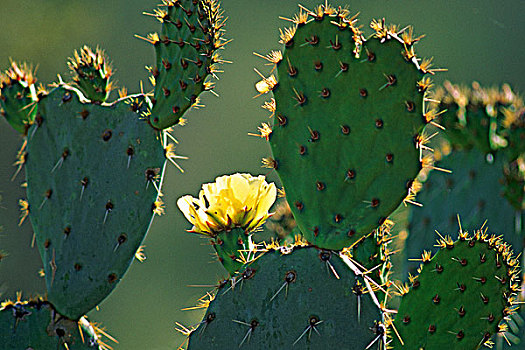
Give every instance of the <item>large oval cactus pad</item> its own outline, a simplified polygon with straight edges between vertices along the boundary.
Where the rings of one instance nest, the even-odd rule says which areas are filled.
[[[365,294],[362,282],[358,285],[356,276],[335,253],[311,248],[297,248],[290,254],[282,255],[280,251],[270,251],[247,266],[236,279],[232,279],[217,291],[215,298],[210,304],[203,321],[190,337],[188,349],[194,350],[231,349],[292,349],[294,346],[299,349],[364,349],[377,338],[374,329],[382,329],[378,322],[382,319],[380,310],[373,302],[369,294]]]
[[[158,193],[154,184],[161,176],[165,162],[164,150],[157,138],[157,132],[140,119],[140,114],[146,111],[146,102],[142,96],[108,106],[81,103],[73,90],[62,87],[54,90],[39,103],[39,113],[30,132],[26,173],[28,185],[27,191],[30,208],[30,216],[43,262],[49,299],[60,313],[72,319],[77,319],[95,306],[111,292],[128,268],[149,227]]]
[[[294,36],[288,42],[278,69],[279,83],[273,90],[276,103],[274,127],[270,140],[279,176],[285,189],[288,201],[299,226],[308,241],[322,248],[340,249],[351,244],[381,225],[407,195],[407,191],[421,167],[415,143],[426,122],[423,109],[424,90],[417,88],[424,74],[401,53],[405,51],[403,44],[389,36],[356,42],[355,28],[346,23],[346,27],[332,23],[342,20],[335,16],[324,16],[298,26]],[[355,50],[361,53],[356,58]]]

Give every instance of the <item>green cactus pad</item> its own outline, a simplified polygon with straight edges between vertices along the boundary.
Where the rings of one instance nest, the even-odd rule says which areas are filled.
[[[165,156],[157,134],[140,116],[147,108],[147,99],[142,96],[132,97],[109,106],[81,103],[76,92],[65,85],[54,90],[39,103],[39,113],[31,130],[27,148],[29,157],[26,163],[27,188],[30,216],[43,262],[49,299],[60,313],[74,320],[78,319],[105,298],[118,283],[127,269],[145,236],[153,216],[153,210],[158,209],[158,181],[164,172]]]
[[[26,64],[18,64],[12,60],[11,66],[4,74],[0,74],[0,113],[14,129],[25,135],[36,114],[37,110],[36,99],[37,101],[37,94],[35,85],[36,81],[34,74],[33,69]]]
[[[506,84],[496,88],[485,88],[474,82],[471,87],[455,85],[445,81],[443,88],[439,88],[436,92],[436,98],[441,101],[440,108],[447,111],[440,116],[440,121],[447,129],[446,136],[454,148],[467,149],[474,147],[486,154],[500,153],[499,157],[504,157],[507,164],[503,163],[502,170],[504,177],[504,195],[513,206],[519,210],[525,209],[525,172],[522,165],[525,161],[525,111],[523,99]]]
[[[486,155],[475,148],[467,150],[454,151],[440,162],[440,167],[452,170],[452,174],[434,171],[429,174],[418,199],[424,207],[413,207],[411,211],[409,236],[406,242],[406,254],[408,258],[418,257],[423,249],[431,250],[438,236],[433,232],[459,232],[458,215],[463,230],[472,232],[477,229],[486,221],[490,232],[499,232],[504,234],[505,240],[517,248],[522,246],[523,232],[521,227],[516,228],[516,215],[523,215],[515,210],[503,196],[501,182],[503,178],[503,165],[505,161],[502,153],[496,153],[492,163],[488,163]],[[409,268],[412,274],[419,264],[409,262]]]
[[[423,257],[424,264],[418,277],[412,279],[412,284],[408,293],[404,295],[394,322],[395,329],[404,343],[403,346],[395,334],[391,331],[393,349],[423,349],[427,350],[442,349],[477,349],[489,341],[494,334],[500,331],[499,324],[503,317],[512,314],[516,308],[516,293],[519,289],[517,284],[518,260],[514,258],[508,245],[495,236],[488,237],[485,233],[477,232],[473,237],[461,232],[459,240],[454,243],[449,237],[441,240],[439,244],[442,248],[433,258]]]
[[[424,69],[408,61],[414,40],[406,39],[404,44],[395,31],[391,32],[380,22],[372,22],[377,35],[366,41],[343,9],[333,12],[321,6],[316,16],[305,24],[298,20],[297,30],[288,30],[295,35],[282,35],[285,47],[282,60],[277,64],[278,85],[269,78],[262,81],[273,89],[276,105],[273,131],[270,137],[275,166],[286,192],[286,196],[299,227],[308,241],[322,248],[338,250],[355,242],[381,225],[405,198],[413,180],[421,168],[416,142],[419,134],[427,122],[423,108],[423,100],[426,88],[422,82]],[[258,90],[264,92],[265,84],[259,84]]]
[[[94,102],[105,102],[109,96],[112,89],[112,84],[110,80],[112,73],[112,69],[104,52],[98,48],[94,51],[85,45],[80,51],[74,51],[74,57],[69,60],[68,65],[72,72],[73,76],[73,81],[86,98]]]
[[[363,290],[355,283],[359,280],[335,252],[325,251],[311,247],[294,249],[292,253],[284,255],[279,251],[270,251],[246,266],[242,273],[219,288],[205,315],[203,320],[190,336],[188,350],[235,349],[290,349],[294,348],[303,349],[364,349],[377,338],[378,343],[383,340],[373,331],[381,333],[383,327],[376,322],[381,320],[380,310],[373,302],[368,293],[362,294]],[[358,307],[361,313],[358,319]]]
[[[216,65],[222,62],[217,51],[226,43],[222,40],[224,22],[218,0],[164,0],[162,5],[153,14],[162,24],[161,34],[150,34],[145,40],[153,44],[155,48],[157,58],[155,66],[151,68],[152,80],[155,86],[155,103],[148,120],[155,129],[163,129],[178,123],[183,114],[191,107],[198,105],[198,96],[201,92],[213,89],[213,84],[208,80],[218,72]]]
[[[104,349],[99,344],[99,339],[92,326],[84,319],[78,322],[70,320],[58,314],[53,308],[49,302],[38,299],[29,301],[4,302],[0,308],[0,342],[3,350],[38,349],[67,349],[71,350],[96,349]]]

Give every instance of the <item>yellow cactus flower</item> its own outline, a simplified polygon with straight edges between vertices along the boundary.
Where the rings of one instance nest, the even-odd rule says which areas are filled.
[[[198,233],[214,237],[221,231],[227,231],[237,227],[242,227],[247,233],[252,231],[263,224],[270,215],[268,211],[275,201],[277,191],[274,183],[267,184],[263,175],[256,177],[249,174],[236,173],[232,175],[226,175],[216,178],[215,182],[203,185],[198,199],[188,195],[181,197],[176,203],[185,216],[194,226],[190,232]]]

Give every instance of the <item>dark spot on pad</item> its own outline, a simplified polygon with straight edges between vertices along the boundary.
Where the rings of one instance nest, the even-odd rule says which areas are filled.
[[[107,279],[110,284],[114,283],[117,279],[117,275],[114,273],[110,273],[112,274],[109,274]]]
[[[293,270],[286,272],[285,277],[284,279],[287,284],[295,282],[297,277],[297,273]]]
[[[118,238],[117,241],[119,245],[123,244],[127,239],[127,235],[125,233],[121,233]]]
[[[106,142],[110,140],[112,136],[112,131],[110,129],[106,129],[103,133],[102,135],[102,139]]]
[[[414,112],[415,110],[415,103],[412,101],[407,101],[405,102],[406,110],[409,112]]]
[[[62,102],[64,103],[68,103],[67,102],[71,101],[72,97],[72,96],[71,92],[67,91],[68,92],[65,92],[62,98]]]
[[[285,126],[287,123],[287,119],[286,117],[282,115],[278,115],[277,117],[279,124],[279,126]]]

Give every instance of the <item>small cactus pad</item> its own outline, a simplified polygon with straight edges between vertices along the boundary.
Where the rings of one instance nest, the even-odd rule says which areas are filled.
[[[275,166],[286,192],[286,197],[299,226],[308,241],[322,248],[338,250],[355,242],[381,225],[406,197],[413,180],[421,168],[419,152],[416,148],[420,133],[427,122],[423,102],[429,79],[424,77],[428,63],[418,65],[413,52],[412,28],[407,29],[402,36],[395,26],[386,27],[383,21],[374,21],[371,25],[377,32],[367,41],[345,9],[320,6],[317,10],[294,17],[295,26],[284,31],[281,38],[285,46],[284,53],[275,53],[270,57],[276,62],[279,82],[272,75],[255,86],[261,93],[273,90],[275,100],[273,132],[268,136],[272,149]]]
[[[523,238],[523,228],[516,229],[515,219],[521,215],[519,211],[515,210],[503,196],[500,181],[504,177],[503,172],[504,157],[500,151],[496,153],[492,163],[488,163],[486,155],[475,148],[462,150],[454,150],[440,162],[440,166],[452,170],[451,174],[434,171],[430,172],[418,199],[424,207],[413,207],[411,211],[408,239],[406,241],[406,253],[408,258],[418,257],[423,249],[431,249],[437,236],[433,231],[444,232],[459,232],[459,223],[463,230],[471,232],[479,228],[486,219],[488,228],[493,232],[501,232],[507,241],[515,247],[519,247]],[[413,273],[419,264],[409,262],[410,270]]]
[[[472,236],[462,232],[458,241],[454,242],[447,236],[438,242],[442,249],[431,259],[429,254],[422,254],[423,266],[419,276],[411,278],[411,287],[404,296],[393,324],[399,336],[391,331],[393,349],[423,349],[427,350],[448,349],[477,349],[490,342],[491,336],[503,330],[499,325],[503,318],[515,312],[516,308],[516,294],[519,289],[517,283],[519,267],[517,259],[513,257],[509,246],[498,237],[489,236],[479,231]],[[403,341],[401,345],[399,338]]]
[[[103,349],[99,345],[99,338],[94,329],[84,318],[77,322],[64,317],[58,314],[53,308],[49,302],[39,299],[34,300],[11,302],[3,302],[0,308],[0,342],[3,350],[40,349],[67,349],[72,350],[97,349]]]
[[[289,254],[284,255],[279,251],[270,251],[246,266],[243,272],[219,288],[204,317],[198,328],[194,330],[190,336],[188,350],[234,349],[291,349],[295,347],[299,349],[364,349],[376,340],[381,343],[384,329],[380,323],[381,315],[379,308],[375,305],[361,282],[335,252],[306,247],[296,248]]]
[[[224,231],[213,237],[211,241],[217,254],[219,260],[231,276],[235,275],[245,263],[249,261],[253,246],[252,237],[253,233],[247,233],[243,228],[234,228],[229,231]]]
[[[224,22],[221,9],[217,0],[163,0],[163,4],[152,14],[163,24],[161,33],[150,34],[145,40],[154,45],[157,58],[155,66],[150,68],[155,89],[154,97],[155,101],[149,120],[152,126],[157,129],[163,129],[178,123],[187,109],[198,104],[198,95],[203,91],[212,90],[214,84],[208,79],[217,75],[218,69],[216,65],[223,62],[217,50],[222,48],[225,43],[222,38]]]
[[[14,129],[23,134],[25,134],[33,120],[37,110],[37,106],[35,102],[37,99],[37,94],[35,85],[36,79],[32,68],[26,64],[18,64],[12,60],[10,68],[0,75],[0,113]]]
[[[55,89],[39,103],[39,111],[31,130],[27,149],[29,156],[26,163],[27,189],[30,218],[34,229],[44,268],[49,299],[60,313],[74,320],[78,319],[105,298],[117,284],[127,269],[145,236],[154,212],[158,213],[161,208],[157,191],[165,163],[165,155],[156,131],[149,127],[139,116],[147,110],[147,99],[142,96],[132,97],[109,106],[81,103],[74,90],[65,85]]]
[[[112,84],[110,80],[112,73],[112,69],[104,52],[98,48],[94,51],[85,45],[82,49],[74,52],[74,57],[70,58],[68,65],[72,72],[73,76],[73,81],[86,98],[94,102],[105,102],[109,96],[112,88]]]

